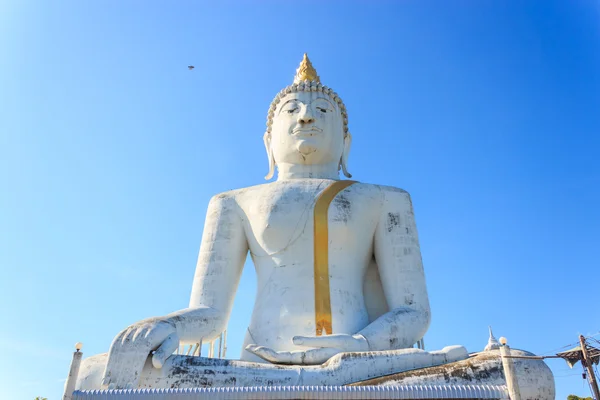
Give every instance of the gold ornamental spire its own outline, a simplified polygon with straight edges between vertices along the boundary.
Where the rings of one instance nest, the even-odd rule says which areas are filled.
[[[308,57],[306,53],[304,53],[304,56],[296,72],[296,75],[294,79],[294,83],[299,83],[306,80],[311,81],[315,81],[320,83],[320,77],[318,76],[316,71]]]

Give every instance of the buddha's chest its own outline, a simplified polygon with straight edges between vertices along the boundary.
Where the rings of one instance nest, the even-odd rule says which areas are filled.
[[[338,248],[358,245],[364,242],[366,246],[370,245],[376,222],[374,215],[379,205],[377,201],[378,197],[356,184],[343,189],[330,200],[320,198],[320,194],[334,182],[329,180],[301,180],[292,182],[276,183],[264,186],[250,195],[245,197],[241,205],[247,219],[246,229],[251,251],[257,255],[272,255],[281,254],[292,248],[296,251],[304,251],[307,257],[312,257],[312,248],[314,241],[315,217],[315,205],[319,202],[327,204],[326,212],[317,212],[317,224],[326,225],[329,245]],[[368,240],[364,238],[368,236],[372,236]]]

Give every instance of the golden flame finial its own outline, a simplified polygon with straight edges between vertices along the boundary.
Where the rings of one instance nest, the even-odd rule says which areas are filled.
[[[320,77],[318,76],[316,71],[308,57],[306,53],[305,53],[302,61],[296,72],[296,75],[294,79],[294,83],[298,83],[306,80],[320,82]]]

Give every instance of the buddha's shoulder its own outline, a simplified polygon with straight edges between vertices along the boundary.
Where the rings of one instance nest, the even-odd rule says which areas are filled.
[[[277,182],[276,181],[228,191],[217,194],[213,197],[211,201],[216,202],[234,202],[243,201],[249,198],[254,199],[258,196],[269,196],[276,192],[288,190],[303,189],[312,186],[321,186],[323,182],[304,182],[300,180]],[[356,182],[346,189],[354,194],[372,197],[384,197],[389,199],[398,198],[409,198],[408,192],[403,189],[391,186],[361,182]]]
[[[238,197],[247,195],[251,195],[255,194],[259,192],[263,192],[267,190],[277,182],[269,182],[271,183],[266,183],[247,187],[235,189],[219,193],[213,196],[213,199],[234,199]]]
[[[216,194],[211,198],[211,202],[227,203],[228,202],[235,202],[238,200],[248,196],[254,196],[260,193],[267,191],[274,183],[264,183],[266,184],[261,184],[227,191]]]
[[[397,187],[385,185],[366,183],[360,182],[352,186],[354,186],[357,190],[361,190],[369,192],[378,193],[383,197],[389,199],[398,198],[410,198],[409,193],[405,190]]]
[[[376,184],[360,183],[359,185],[355,185],[357,190],[364,190],[365,192],[372,193],[374,198],[376,194],[383,211],[388,212],[391,210],[412,210],[412,201],[409,193],[405,190],[397,187],[385,185]]]

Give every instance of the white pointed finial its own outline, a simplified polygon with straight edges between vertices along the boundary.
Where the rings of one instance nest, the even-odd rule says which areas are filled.
[[[500,348],[500,344],[496,338],[494,337],[491,326],[489,326],[489,337],[488,342],[484,349],[484,351],[488,351]]]

